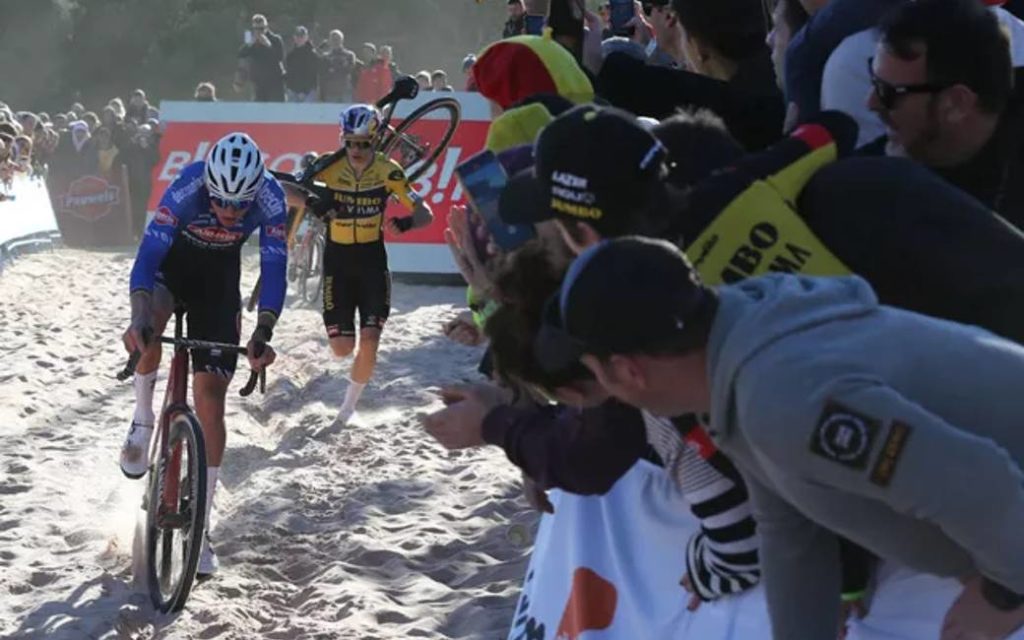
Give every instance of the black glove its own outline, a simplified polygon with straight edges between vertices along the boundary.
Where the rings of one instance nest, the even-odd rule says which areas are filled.
[[[412,216],[406,216],[404,217],[398,217],[394,218],[394,223],[396,228],[400,233],[404,233],[408,231],[413,228],[414,221]]]
[[[310,195],[306,200],[306,207],[311,214],[318,219],[325,222],[329,219],[333,209],[333,202],[329,199],[324,198],[316,195]]]
[[[252,356],[258,358],[263,355],[267,344],[271,341],[273,333],[272,329],[265,325],[258,325],[255,329],[250,340],[252,344]]]

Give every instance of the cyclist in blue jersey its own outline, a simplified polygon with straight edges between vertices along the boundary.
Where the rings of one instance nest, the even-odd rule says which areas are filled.
[[[130,279],[131,324],[123,337],[127,350],[143,352],[134,379],[136,410],[119,460],[124,475],[134,479],[144,476],[154,423],[153,392],[161,355],[160,342],[145,337],[161,335],[176,303],[185,305],[189,338],[239,344],[241,317],[240,278],[241,247],[257,227],[260,231],[262,289],[257,324],[247,347],[250,366],[256,371],[274,362],[274,350],[268,345],[284,302],[286,285],[286,206],[283,188],[266,170],[261,151],[247,135],[233,132],[217,142],[205,160],[186,166],[165,193],[141,243]],[[193,392],[195,408],[205,436],[208,468],[207,523],[225,446],[224,416],[226,391],[235,368],[237,355],[217,351],[199,352],[193,354]],[[197,573],[202,576],[212,574],[218,565],[207,536]]]

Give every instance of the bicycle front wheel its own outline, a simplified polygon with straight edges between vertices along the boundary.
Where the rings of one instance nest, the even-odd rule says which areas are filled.
[[[163,613],[179,612],[184,606],[194,583],[204,537],[207,482],[205,444],[201,428],[195,416],[188,412],[179,412],[172,417],[168,429],[167,441],[156,456],[156,464],[151,468],[147,517],[147,536],[148,582],[151,599],[155,608]]]
[[[461,106],[455,98],[440,98],[431,101],[414,110],[391,134],[382,148],[383,154],[401,165],[410,181],[415,181],[420,177],[434,164],[450,143],[461,120]]]

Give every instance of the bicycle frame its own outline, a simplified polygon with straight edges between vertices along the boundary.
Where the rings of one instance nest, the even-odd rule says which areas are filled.
[[[170,368],[167,387],[160,422],[160,435],[157,445],[163,452],[168,443],[170,421],[178,412],[189,411],[187,400],[188,377],[190,354],[188,348],[176,346]],[[158,509],[158,520],[162,528],[177,528],[184,524],[178,510],[180,485],[181,448],[179,443],[166,457],[167,463],[163,472],[163,491]],[[175,339],[180,340],[183,336],[182,328],[184,311],[180,309],[175,309]],[[162,472],[158,468],[153,472]]]

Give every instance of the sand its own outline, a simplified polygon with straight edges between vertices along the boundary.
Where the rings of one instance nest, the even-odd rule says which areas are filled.
[[[0,638],[94,639],[195,638],[206,640],[244,638],[503,638],[507,632],[530,547],[517,534],[533,530],[536,517],[521,500],[517,472],[496,448],[466,453],[446,453],[421,431],[420,417],[440,406],[434,391],[444,383],[475,379],[479,350],[454,345],[440,334],[440,325],[455,314],[465,294],[459,287],[394,286],[394,313],[385,334],[378,371],[361,404],[359,425],[332,426],[344,390],[348,362],[334,361],[328,354],[319,311],[290,302],[274,338],[281,358],[271,371],[266,396],[243,399],[236,394],[247,373],[243,363],[228,400],[228,446],[213,518],[213,540],[222,564],[217,577],[198,586],[183,614],[157,617],[133,575],[132,558],[144,482],[124,479],[116,462],[133,407],[132,387],[113,378],[125,360],[119,337],[127,320],[127,279],[133,253],[60,250],[20,258],[0,275]],[[246,256],[243,283],[250,284],[257,272],[255,257]],[[245,316],[243,335],[252,329],[253,315]],[[165,379],[161,376],[156,397],[162,398]]]

